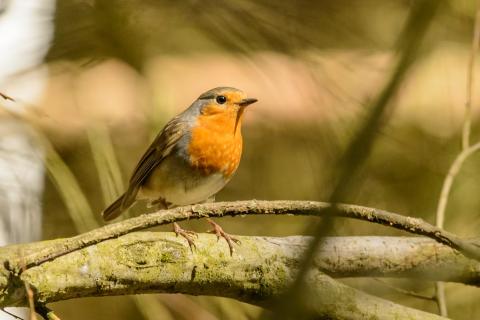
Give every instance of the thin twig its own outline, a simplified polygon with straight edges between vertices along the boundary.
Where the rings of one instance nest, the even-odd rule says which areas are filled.
[[[431,296],[420,294],[416,292],[408,290],[403,289],[392,285],[385,281],[385,280],[377,278],[373,278],[387,288],[393,291],[416,298],[429,301],[435,301],[435,296]]]
[[[24,281],[24,284],[26,292],[29,308],[29,319],[32,320],[37,320],[35,308],[34,295],[33,291],[27,281]]]
[[[444,282],[435,282],[435,300],[437,303],[439,311],[439,314],[443,317],[448,317],[448,309],[447,309],[445,293]]]
[[[18,320],[24,320],[24,319],[8,311],[3,308],[0,308],[0,312],[1,311],[14,318]]]
[[[29,284],[27,280],[23,280],[24,287],[29,309],[29,320],[37,320],[35,306],[34,293]],[[24,252],[20,246],[18,255],[20,260],[20,267],[23,272],[27,269],[27,265],[25,260],[25,256]]]
[[[458,174],[465,160],[480,149],[480,142],[479,142],[466,149],[459,154],[454,161],[449,169],[447,174],[443,183],[441,192],[436,213],[436,226],[439,228],[443,228],[445,216],[445,213],[448,201],[449,196],[453,182],[455,178]]]
[[[477,8],[475,18],[473,34],[471,51],[468,69],[467,70],[466,102],[465,105],[465,115],[463,128],[462,133],[462,149],[464,150],[468,148],[470,144],[471,121],[471,117],[472,103],[474,91],[474,81],[476,56],[477,56],[479,47],[480,39],[480,0],[477,3]]]
[[[6,100],[15,101],[14,99],[7,95],[2,93],[1,91],[0,93],[0,97],[1,97]]]

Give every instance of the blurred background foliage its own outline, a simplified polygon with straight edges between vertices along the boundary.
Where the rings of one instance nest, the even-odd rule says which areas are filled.
[[[237,175],[217,197],[217,201],[248,199],[299,199],[326,200],[331,191],[340,154],[368,112],[366,107],[389,75],[402,28],[414,1],[404,0],[277,1],[251,0],[222,1],[96,0],[57,1],[54,41],[47,57],[50,74],[47,91],[36,111],[36,120],[51,143],[47,158],[50,175],[44,197],[44,238],[66,237],[102,224],[98,214],[121,190],[135,164],[153,137],[172,116],[187,107],[202,92],[213,87],[226,85],[240,88],[260,101],[247,113],[244,128],[244,154]],[[466,94],[466,76],[475,8],[474,0],[451,0],[445,2],[430,29],[414,65],[394,100],[395,108],[386,126],[379,130],[374,149],[353,188],[354,192],[345,202],[380,208],[433,221],[442,182],[450,164],[460,149],[461,125]],[[258,308],[223,298],[154,295],[142,297],[109,297],[61,302],[52,306],[61,317],[67,319],[254,319],[261,312]],[[455,183],[447,211],[446,229],[464,236],[478,236],[480,199],[480,157],[474,156],[466,164]],[[312,220],[298,217],[246,217],[221,220],[222,227],[233,234],[282,236],[303,233]],[[453,319],[473,319],[480,314],[479,291],[465,286],[447,285],[448,310]],[[437,313],[435,303],[400,294],[371,279],[345,279],[349,284],[400,303]],[[329,233],[337,235],[398,235],[403,234],[380,226],[357,221],[340,220]],[[396,286],[432,295],[432,283],[419,281],[391,280]],[[473,142],[478,138],[479,95],[473,99]],[[182,225],[200,232],[208,229],[205,221],[192,221]],[[145,208],[139,205],[130,214],[144,212]]]

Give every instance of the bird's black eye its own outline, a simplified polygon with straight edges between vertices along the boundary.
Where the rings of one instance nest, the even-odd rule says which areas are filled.
[[[227,100],[228,99],[224,96],[222,95],[220,95],[216,97],[216,102],[219,104],[224,104]]]

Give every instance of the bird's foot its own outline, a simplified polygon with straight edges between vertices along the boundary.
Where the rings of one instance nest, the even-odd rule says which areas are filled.
[[[225,232],[224,231],[221,226],[220,226],[212,220],[207,218],[207,222],[214,228],[207,233],[211,233],[217,235],[217,242],[221,237],[225,239],[229,247],[231,257],[233,255],[234,249],[233,245],[234,243],[238,245],[241,244],[240,240],[239,240]]]
[[[185,230],[179,226],[176,222],[173,223],[174,231],[177,237],[180,235],[181,236],[187,240],[189,247],[192,253],[193,253],[193,248],[197,249],[196,248],[194,241],[194,236],[198,237],[198,236],[194,231],[186,230]]]

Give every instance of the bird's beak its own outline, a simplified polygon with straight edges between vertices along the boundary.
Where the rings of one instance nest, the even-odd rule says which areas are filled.
[[[239,106],[244,107],[245,107],[258,101],[257,99],[253,98],[246,98],[242,100],[241,100],[239,104]]]
[[[242,99],[238,104],[240,107],[236,115],[236,118],[234,130],[234,134],[236,133],[237,127],[240,120],[244,112],[245,108],[245,107],[258,101],[257,99],[253,98],[244,98],[246,99]]]

